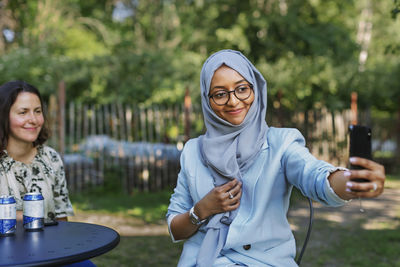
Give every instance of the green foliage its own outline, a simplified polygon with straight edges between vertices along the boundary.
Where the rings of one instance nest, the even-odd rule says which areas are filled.
[[[393,19],[397,18],[398,13],[400,13],[400,1],[396,0],[394,0],[394,6],[392,10],[392,18],[395,18]]]
[[[4,7],[14,18],[15,39],[5,45],[5,53],[0,54],[1,83],[13,79],[23,79],[36,85],[47,96],[56,92],[58,81],[66,81],[68,98],[79,102],[108,103],[118,100],[124,102],[149,104],[156,103],[167,104],[181,102],[188,87],[195,102],[199,100],[199,73],[203,62],[211,53],[224,48],[242,50],[268,79],[270,103],[281,101],[281,105],[290,110],[298,109],[305,110],[325,105],[332,109],[340,109],[349,107],[350,91],[358,91],[360,109],[373,107],[393,112],[399,109],[399,66],[400,21],[391,19],[390,11],[397,15],[399,2],[382,1],[312,0],[279,1],[231,0],[120,1],[132,15],[122,20],[112,20],[116,2],[108,0],[94,1],[69,0],[65,1],[39,1],[13,0]],[[357,39],[358,24],[364,19],[362,11],[371,9],[372,36],[368,48],[368,57],[364,71],[359,71],[359,56],[361,47]]]
[[[1,83],[16,79],[25,80],[39,87],[45,96],[53,92],[58,81],[61,78],[57,68],[53,68],[60,63],[49,55],[46,49],[37,48],[35,49],[25,48],[18,48],[0,58],[0,70],[2,74],[0,78]]]

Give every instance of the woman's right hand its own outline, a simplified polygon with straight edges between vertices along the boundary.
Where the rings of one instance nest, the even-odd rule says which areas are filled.
[[[194,212],[198,215],[201,220],[209,217],[215,214],[221,213],[234,210],[238,208],[240,204],[240,200],[242,193],[241,183],[237,179],[233,179],[233,180],[223,185],[215,187],[198,202],[196,204],[194,208]]]
[[[242,195],[242,184],[236,179],[235,179],[225,184],[214,188],[195,204],[194,208],[194,212],[199,218],[201,220],[205,219],[215,214],[234,210],[238,208],[240,203],[240,199]],[[190,219],[189,212],[186,212],[175,216],[171,222],[170,229],[175,240],[182,240],[188,238],[196,232],[200,226],[192,223]]]

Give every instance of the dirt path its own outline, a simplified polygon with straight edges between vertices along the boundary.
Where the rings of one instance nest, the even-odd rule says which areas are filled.
[[[141,221],[137,219],[120,216],[102,215],[96,213],[82,212],[78,212],[69,220],[73,221],[91,223],[102,225],[109,227],[115,230],[122,236],[147,236],[164,235],[168,235],[168,228],[166,224],[158,225],[145,224]]]
[[[326,207],[319,203],[313,203],[314,209],[314,217],[316,220],[321,219],[327,221],[339,223],[345,226],[350,226],[353,224],[361,224],[361,227],[365,229],[396,229],[400,224],[399,209],[400,211],[400,189],[394,188],[386,188],[384,192],[380,197],[372,199],[362,199],[361,204],[364,212],[360,212],[360,201],[356,199],[341,207],[334,208],[330,207]],[[306,202],[293,208],[289,211],[289,218],[295,218],[293,227],[296,231],[300,220],[306,223],[309,215],[309,210]]]
[[[359,200],[353,200],[343,207],[335,208],[326,207],[318,203],[314,203],[314,218],[332,222],[341,223],[342,225],[361,224],[364,229],[378,229],[387,228],[394,229],[400,225],[399,211],[400,207],[400,189],[392,188],[386,188],[384,193],[378,198],[372,199],[362,199],[362,206],[366,212],[360,212]],[[110,227],[114,229],[124,236],[143,236],[168,235],[168,230],[166,224],[158,225],[148,225],[137,219],[120,216],[100,215],[97,213],[79,212],[69,220],[83,222],[94,223]],[[306,200],[290,208],[289,217],[293,230],[306,229],[309,212]],[[313,233],[314,237],[318,236],[314,228]]]

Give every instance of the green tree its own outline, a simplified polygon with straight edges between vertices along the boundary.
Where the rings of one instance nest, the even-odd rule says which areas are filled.
[[[198,101],[199,88],[198,77],[203,62],[209,54],[223,48],[239,49],[252,60],[268,80],[270,104],[292,110],[305,110],[322,106],[337,109],[348,107],[350,91],[359,91],[360,107],[384,108],[389,111],[397,110],[398,104],[395,100],[395,92],[387,87],[397,88],[398,60],[397,46],[399,42],[398,23],[383,14],[389,14],[393,7],[388,1],[304,0],[229,0],[217,1],[213,0],[135,1],[92,0],[88,1],[69,0],[63,1],[40,0],[36,1],[18,0],[8,1],[2,0],[1,14],[6,14],[9,22],[5,23],[6,16],[0,18],[0,26],[11,25],[16,37],[12,42],[3,41],[3,51],[0,58],[2,73],[1,81],[17,78],[23,78],[32,82],[49,94],[54,92],[59,80],[66,81],[69,99],[86,102],[105,103],[117,100],[133,103],[172,103],[182,101],[185,88],[189,88],[193,97]],[[362,47],[356,38],[362,13],[369,2],[372,13],[372,35],[368,48],[368,57],[363,72],[359,72],[359,57]],[[118,5],[122,5],[128,15],[117,20],[114,15]]]
[[[398,13],[400,13],[400,1],[396,0],[394,0],[394,6],[392,10],[392,17],[395,18],[397,17]]]

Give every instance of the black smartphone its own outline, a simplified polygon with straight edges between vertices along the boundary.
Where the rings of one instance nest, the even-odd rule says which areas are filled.
[[[58,225],[58,221],[54,219],[45,218],[44,221],[44,226],[53,226]]]
[[[355,156],[368,159],[372,159],[371,146],[371,128],[366,126],[358,125],[350,125],[349,128],[350,141],[349,152],[349,156],[351,157]],[[351,179],[357,182],[369,182],[369,180],[356,178],[357,179]],[[350,164],[350,169],[362,169],[362,167],[355,165]]]

